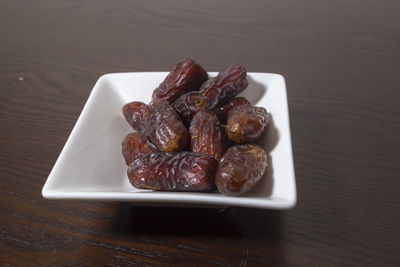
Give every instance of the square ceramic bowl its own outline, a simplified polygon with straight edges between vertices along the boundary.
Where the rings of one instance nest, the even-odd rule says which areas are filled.
[[[231,197],[222,195],[218,193],[178,192],[161,192],[136,189],[129,182],[126,172],[127,168],[121,153],[121,142],[126,135],[133,131],[123,117],[121,109],[124,104],[133,101],[141,101],[147,103],[151,100],[152,92],[166,76],[168,72],[147,72],[143,73],[124,73],[106,74],[98,79],[79,117],[42,190],[42,195],[49,199],[69,199],[115,201],[124,201],[131,202],[136,205],[171,206],[193,206],[224,207],[237,206],[258,208],[285,209],[293,207],[296,202],[296,191],[286,91],[284,78],[279,74],[259,73],[248,73],[249,86],[242,94],[254,105],[266,107],[271,116],[271,121],[265,133],[261,138],[260,144],[267,152],[269,166],[264,176],[254,189],[241,197]],[[218,73],[209,73],[211,77]]]

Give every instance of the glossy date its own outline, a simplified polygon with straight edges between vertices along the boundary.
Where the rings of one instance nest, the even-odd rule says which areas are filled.
[[[265,151],[261,147],[254,145],[235,145],[226,152],[219,163],[215,178],[216,185],[219,192],[225,195],[234,196],[239,196],[248,191],[256,185],[263,175],[267,166],[267,156]]]
[[[239,108],[235,109],[228,113],[228,117],[225,128],[228,138],[236,143],[245,143],[254,141],[261,136],[265,129],[268,124],[270,117],[265,108],[261,107],[255,107],[248,105],[244,105]]]
[[[205,96],[209,98],[210,102],[211,108],[217,107],[224,104],[228,101],[247,88],[248,82],[246,76],[246,71],[244,67],[237,65],[231,65],[223,70],[214,78],[208,80],[200,87],[199,91]]]
[[[205,110],[205,109],[209,108],[209,102],[208,98],[204,96],[197,91],[193,91],[185,94],[180,97],[174,102],[173,106],[180,116],[185,124],[188,126],[190,123],[195,114],[201,110]]]
[[[174,68],[168,75],[165,79],[154,91],[152,96],[154,100],[166,100],[171,104],[182,95],[190,91],[198,90],[201,85],[206,81],[208,76],[206,72],[203,67],[202,67],[191,59],[185,59],[177,64]]]
[[[214,189],[214,177],[218,163],[210,156],[202,153],[186,152],[173,153],[171,152],[163,152],[161,153],[155,153],[138,156],[130,165],[127,172],[130,182],[134,187],[142,189],[164,190],[173,191],[208,191]]]
[[[222,131],[219,120],[213,112],[204,110],[206,111],[199,111],[194,117],[191,122],[189,130],[190,135],[191,139],[191,151],[196,152],[201,152],[213,156],[218,162],[222,156],[224,150],[223,147]]]
[[[246,98],[242,97],[238,97],[234,98],[229,102],[225,104],[222,106],[215,108],[214,112],[222,123],[225,123],[227,119],[228,113],[230,112],[237,107],[244,105],[251,105],[249,101]]]
[[[145,135],[138,133],[129,133],[124,139],[121,144],[122,148],[122,153],[126,163],[129,166],[132,162],[137,156],[145,154],[158,152],[158,150],[148,139]]]
[[[169,152],[176,151],[183,151],[187,147],[189,139],[189,135],[186,128],[182,122],[180,117],[172,107],[167,101],[153,101],[149,106],[150,118],[148,122],[148,130],[146,134],[154,145],[161,151]]]
[[[138,101],[134,101],[124,105],[122,109],[123,114],[126,120],[132,128],[140,133],[145,134],[146,136],[148,129],[148,123],[150,116],[149,106],[144,103]]]

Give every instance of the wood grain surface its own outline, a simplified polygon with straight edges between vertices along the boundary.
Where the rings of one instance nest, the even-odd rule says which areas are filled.
[[[185,1],[181,0],[165,1],[32,1],[0,1],[0,266],[106,266],[147,265],[293,266],[400,266],[400,225],[400,2],[396,0],[302,1]],[[193,58],[210,71],[217,71],[229,63],[242,63],[250,72],[271,72],[285,75],[287,86],[299,204],[292,210],[277,211],[237,208],[223,210],[176,208],[135,208],[126,203],[83,201],[54,201],[43,199],[41,189],[72,129],[96,80],[104,73],[134,71],[165,71],[185,56]]]

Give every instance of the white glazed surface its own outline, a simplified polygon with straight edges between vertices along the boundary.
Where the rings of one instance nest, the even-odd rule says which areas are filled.
[[[123,117],[121,109],[124,104],[133,101],[141,101],[146,103],[150,101],[152,92],[165,77],[168,72],[147,72],[143,73],[119,73],[102,75],[96,83],[80,116],[50,174],[42,190],[42,194],[45,198],[54,199],[83,199],[121,201],[128,201],[138,205],[181,206],[235,206],[277,209],[287,209],[293,207],[296,203],[296,191],[285,81],[281,75],[265,73],[248,73],[249,87],[241,94],[250,100],[253,105],[266,107],[272,118],[270,124],[259,143],[267,152],[269,167],[262,179],[253,190],[240,197],[230,197],[215,193],[163,192],[136,189],[129,182],[126,172],[127,168],[121,153],[121,142],[125,135],[133,131]],[[209,73],[211,77],[217,73]]]

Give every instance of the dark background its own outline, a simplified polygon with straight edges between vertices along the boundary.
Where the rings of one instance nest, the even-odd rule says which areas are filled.
[[[399,266],[400,210],[399,186],[400,172],[399,142],[400,130],[400,1],[316,1],[182,1],[0,1],[0,265],[91,265],[102,266],[178,264],[185,266],[196,264],[230,266],[279,265],[319,266],[342,265],[365,266]],[[179,60],[186,57],[192,57],[210,71],[217,71],[229,63],[241,63],[251,72],[267,72],[280,73],[286,78],[299,204],[293,210],[279,211],[233,208],[222,211],[210,209],[136,208],[124,203],[44,200],[41,195],[41,189],[72,129],[96,80],[104,73],[135,71],[167,71]]]

